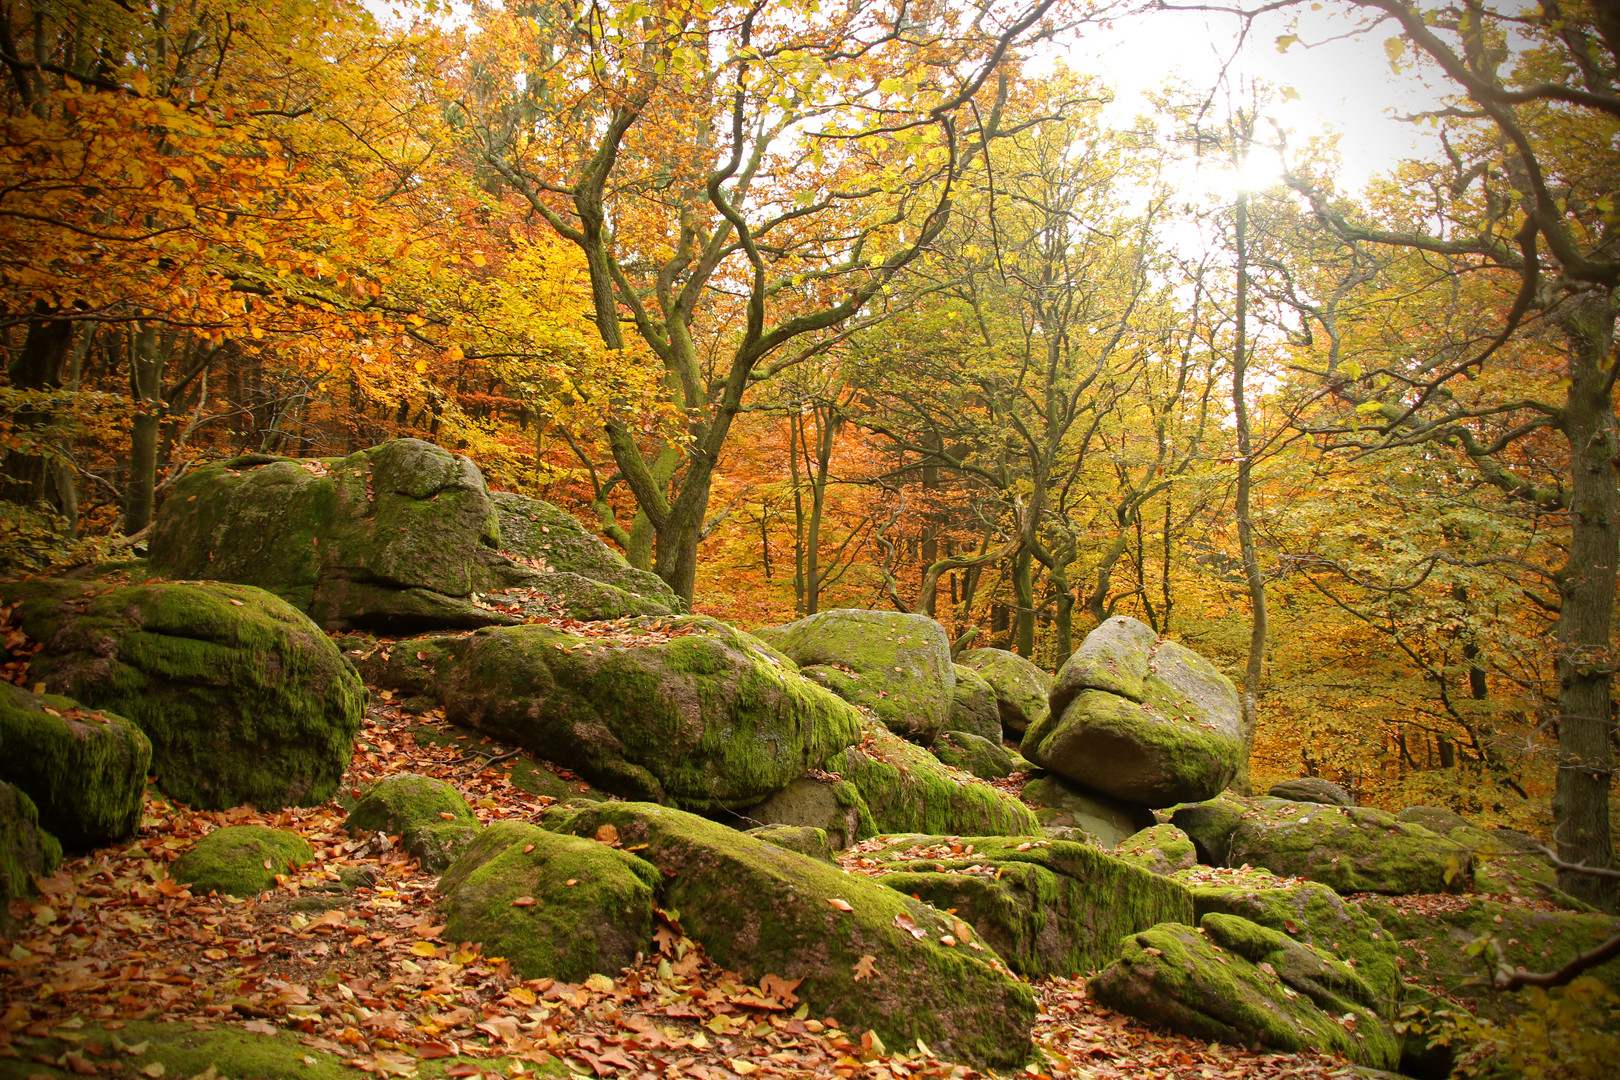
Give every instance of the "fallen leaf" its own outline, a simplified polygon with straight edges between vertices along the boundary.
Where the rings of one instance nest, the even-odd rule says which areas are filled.
[[[511,906],[522,907],[534,906],[538,903],[535,898],[531,896],[521,896],[511,901]]]
[[[840,911],[851,912],[854,910],[853,906],[846,901],[840,898],[835,897],[828,900],[829,904]]]
[[[871,955],[863,955],[853,966],[853,980],[858,981],[869,978],[876,974],[874,966],[875,957]]]

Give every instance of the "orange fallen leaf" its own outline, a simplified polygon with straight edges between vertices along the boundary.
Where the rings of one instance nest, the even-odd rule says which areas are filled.
[[[511,901],[511,906],[522,907],[534,906],[538,903],[535,898],[531,896],[521,896]],[[569,884],[574,883],[570,880]]]
[[[846,912],[851,912],[854,910],[853,906],[846,901],[840,898],[835,897],[828,900],[829,904],[839,910]]]

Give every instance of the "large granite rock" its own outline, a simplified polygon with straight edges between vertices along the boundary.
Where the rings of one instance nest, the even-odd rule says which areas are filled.
[[[1354,806],[1354,800],[1343,787],[1320,777],[1303,777],[1274,783],[1267,793],[1270,797],[1299,802],[1343,806]]]
[[[823,767],[854,787],[867,807],[869,819],[862,821],[862,839],[872,835],[894,833],[985,836],[990,835],[1028,836],[1040,834],[1040,823],[1021,801],[972,775],[947,768],[932,754],[868,720],[860,744],[833,756]]]
[[[516,495],[491,495],[474,462],[419,440],[401,438],[343,458],[285,460],[257,454],[195,469],[176,485],[158,512],[149,546],[152,566],[171,577],[223,580],[259,586],[279,595],[329,629],[372,628],[393,632],[517,623],[532,615],[593,619],[670,613],[680,604],[657,576],[633,569],[575,521],[548,504]]]
[[[1169,876],[1197,865],[1195,846],[1183,831],[1170,824],[1156,824],[1129,836],[1115,847],[1113,853],[1118,858],[1157,875]]]
[[[895,733],[927,746],[943,730],[952,710],[955,679],[948,638],[942,626],[927,616],[860,609],[833,609],[781,626],[764,628],[755,634],[793,659],[804,674],[850,702],[867,708]]]
[[[1221,792],[1235,775],[1244,753],[1237,694],[1230,681],[1201,656],[1173,641],[1158,638],[1152,629],[1134,619],[1116,616],[1093,631],[1060,670],[1051,692],[1049,713],[1026,732],[1020,750],[1030,761],[1106,794],[1154,807],[1207,799]]]
[[[973,670],[988,682],[995,692],[999,718],[1005,736],[1017,738],[1046,715],[1053,682],[1052,676],[1027,659],[1007,650],[984,648],[965,651],[956,659],[959,665]]]
[[[1019,974],[1031,978],[1087,974],[1108,964],[1118,955],[1120,938],[1163,922],[1190,922],[1193,910],[1189,892],[1180,883],[1154,876],[1089,846],[1065,841],[998,837],[969,838],[901,836],[875,852],[861,854],[888,870],[878,880],[902,893],[919,897],[940,911],[954,911]]]
[[[751,637],[706,616],[628,619],[607,633],[570,632],[543,624],[485,628],[470,634],[427,637],[395,646],[386,665],[369,670],[385,686],[438,699],[447,719],[534,751],[537,756],[575,771],[608,793],[696,809],[742,809],[758,803],[860,738],[860,713],[847,703],[796,673],[792,663]]]
[[[1467,848],[1416,825],[1399,821],[1388,812],[1366,807],[1339,807],[1266,798],[1253,800],[1232,831],[1226,855],[1227,865],[1256,865],[1279,875],[1305,878],[1328,886],[1341,893],[1372,892],[1396,894],[1462,892],[1472,883],[1472,856]]]
[[[1015,769],[1013,758],[1000,743],[968,732],[951,730],[942,732],[930,750],[940,762],[969,773],[983,780],[992,781],[1008,777]]]
[[[1542,897],[1565,907],[1583,909],[1586,905],[1559,889],[1556,872],[1540,843],[1528,835],[1509,829],[1489,829],[1476,826],[1452,811],[1426,806],[1414,806],[1398,811],[1394,817],[1400,821],[1421,826],[1467,849],[1473,857],[1473,885],[1477,893],[1511,896]]]
[[[817,860],[671,808],[635,803],[598,803],[558,819],[557,827],[576,836],[595,837],[607,825],[623,847],[658,868],[658,905],[679,912],[682,930],[702,944],[713,961],[753,982],[767,974],[803,980],[795,991],[816,1016],[833,1015],[852,1029],[873,1029],[888,1047],[910,1046],[920,1039],[940,1055],[992,1067],[1021,1066],[1033,1052],[1029,1034],[1035,1018],[1034,995],[964,923],[902,893]]]
[[[612,977],[650,949],[654,930],[655,892],[660,883],[658,871],[649,862],[595,840],[550,831],[525,823],[506,821],[493,824],[466,849],[439,881],[447,940],[483,943],[486,954],[506,957],[521,978],[582,982],[595,972]]]
[[[1359,1064],[1392,1070],[1400,1059],[1400,1040],[1375,1010],[1376,994],[1350,967],[1283,934],[1239,917],[1213,913],[1202,916],[1197,929],[1185,924],[1166,923],[1126,938],[1120,959],[1087,984],[1090,994],[1104,1005],[1191,1037],[1237,1045],[1258,1044],[1284,1051],[1314,1050],[1342,1054]]]
[[[199,840],[170,866],[170,876],[199,895],[212,891],[244,898],[256,895],[274,886],[276,875],[286,874],[312,861],[315,855],[309,844],[296,832],[255,825],[239,825],[217,829]]]
[[[21,606],[23,632],[42,647],[30,662],[30,678],[90,709],[112,710],[136,723],[150,742],[157,783],[167,794],[200,809],[218,809],[249,803],[267,809],[320,803],[333,794],[348,763],[364,711],[365,689],[331,641],[302,613],[260,588],[211,582],[157,582],[119,587],[92,580],[35,579],[0,586],[7,600]]]
[[[798,777],[765,800],[743,812],[745,822],[765,827],[812,828],[822,833],[833,848],[842,849],[854,845],[859,839],[873,835],[878,831],[865,800],[856,786],[848,781],[818,770]]]
[[[1246,798],[1226,793],[1208,801],[1178,808],[1171,815],[1170,822],[1184,832],[1194,844],[1199,861],[1209,866],[1226,866],[1232,835],[1251,804]]]
[[[50,833],[40,828],[37,810],[27,794],[11,784],[0,782],[0,934],[8,930],[10,918],[7,911],[10,900],[29,897],[35,892],[33,878],[53,873],[61,862],[63,854],[61,846]]]
[[[0,684],[0,780],[14,784],[27,794],[38,809],[41,825],[70,849],[98,846],[131,837],[139,826],[152,751],[150,742],[134,723],[115,713],[81,708],[77,702],[52,694],[33,695],[10,684]]]
[[[955,678],[951,710],[947,723],[948,730],[966,732],[1000,744],[1002,737],[1002,727],[998,709],[995,689],[971,668],[956,663],[953,667]]]

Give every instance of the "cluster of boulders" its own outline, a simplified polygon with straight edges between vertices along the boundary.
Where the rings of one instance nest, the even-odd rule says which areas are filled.
[[[1032,978],[1093,972],[1092,994],[1118,1009],[1198,1037],[1286,1049],[1324,1048],[1383,1069],[1411,1054],[1393,1023],[1411,982],[1455,992],[1473,973],[1455,959],[1454,940],[1511,925],[1508,959],[1553,967],[1614,923],[1594,914],[1531,912],[1515,896],[1563,902],[1532,840],[1419,807],[1390,816],[1317,777],[1285,782],[1260,799],[1227,792],[1245,753],[1234,687],[1209,661],[1131,618],[1111,618],[1090,634],[1054,677],[1012,652],[982,648],[955,654],[941,625],[919,614],[836,609],[751,633],[684,611],[659,579],[634,569],[567,515],[540,501],[488,491],[470,460],[403,439],[346,458],[303,461],[252,456],[197,470],[176,485],[155,525],[149,560],[97,578],[22,581],[0,586],[30,687],[0,684],[0,887],[13,896],[70,850],[118,841],[137,830],[148,775],[171,797],[202,807],[310,805],[333,797],[351,756],[369,682],[413,710],[533,753],[532,778],[553,804],[540,822],[483,825],[450,783],[397,775],[360,794],[349,813],[351,832],[398,843],[439,879],[447,935],[508,958],[521,977],[576,980],[629,965],[667,917],[733,972],[803,980],[796,993],[820,1014],[985,1066],[1020,1066],[1031,1056]],[[296,833],[234,825],[209,833],[171,867],[193,889],[251,896],[312,856]],[[1459,893],[1439,920],[1416,917],[1405,895]]]

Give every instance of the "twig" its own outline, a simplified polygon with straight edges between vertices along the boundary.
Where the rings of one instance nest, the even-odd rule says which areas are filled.
[[[522,748],[492,756],[478,765],[459,775],[466,776],[473,776],[498,763],[518,757],[523,752]],[[474,754],[465,756],[459,760],[466,761],[480,755]]]
[[[1539,973],[1529,971],[1523,968],[1510,969],[1504,964],[1500,965],[1493,981],[1495,988],[1505,991],[1527,986],[1550,987],[1566,985],[1582,973],[1620,955],[1620,932],[1589,951],[1578,955],[1561,967],[1551,972]]]

